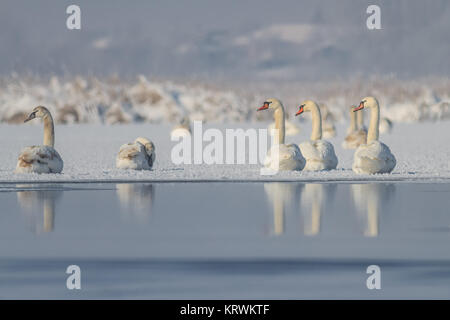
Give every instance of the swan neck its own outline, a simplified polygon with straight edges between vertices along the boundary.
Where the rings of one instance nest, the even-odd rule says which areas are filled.
[[[379,106],[376,104],[371,107],[371,115],[367,140],[367,144],[371,143],[370,142],[378,140],[379,136],[379,121],[380,117]]]
[[[284,144],[285,140],[285,114],[284,109],[282,105],[275,110],[274,116],[275,122],[275,127],[278,131],[277,130],[278,135],[275,140],[278,144]]]
[[[44,124],[44,145],[54,147],[54,125],[53,120],[51,114],[47,113],[43,118]]]
[[[311,140],[315,141],[316,140],[320,140],[322,137],[322,124],[321,113],[319,108],[317,104],[313,103],[312,106],[311,110],[312,116],[312,127]]]

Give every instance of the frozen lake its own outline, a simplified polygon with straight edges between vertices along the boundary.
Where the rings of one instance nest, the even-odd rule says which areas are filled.
[[[269,299],[338,298],[387,299],[394,298],[450,298],[450,183],[324,183],[320,184],[287,182],[255,183],[218,182],[214,183],[146,183],[56,184],[0,184],[0,298],[95,299],[99,298],[200,299]],[[81,269],[81,290],[67,290],[65,269],[70,265],[78,265]],[[368,265],[378,265],[381,269],[381,290],[369,290],[366,286]]]

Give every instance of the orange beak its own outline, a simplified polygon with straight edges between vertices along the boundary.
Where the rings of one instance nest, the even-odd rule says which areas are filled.
[[[353,108],[353,112],[355,112],[364,108],[364,102],[360,102],[360,105],[354,109]]]
[[[296,116],[297,116],[303,113],[304,111],[304,105],[300,105],[302,106],[299,106],[299,109],[295,115]]]
[[[264,105],[256,110],[259,111],[264,110],[269,108],[269,104],[267,103],[264,103]]]

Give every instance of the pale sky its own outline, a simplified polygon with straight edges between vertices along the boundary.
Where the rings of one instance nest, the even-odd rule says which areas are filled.
[[[41,74],[106,74],[117,73],[126,75],[145,74],[168,76],[253,79],[314,79],[349,77],[357,75],[390,74],[402,77],[413,77],[433,75],[448,76],[450,71],[450,2],[446,0],[372,1],[348,0],[343,1],[255,0],[206,0],[168,1],[82,0],[78,1],[46,0],[33,1],[19,0],[2,0],[0,4],[0,74],[7,75],[14,71]],[[67,30],[66,25],[66,6],[77,3],[81,8],[81,30]],[[382,30],[368,30],[366,26],[368,4],[378,4],[381,9]]]

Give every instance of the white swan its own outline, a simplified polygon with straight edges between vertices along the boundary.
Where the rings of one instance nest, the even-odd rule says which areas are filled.
[[[321,113],[322,117],[322,134],[325,139],[331,138],[336,136],[336,129],[334,123],[334,118],[328,108],[325,104],[322,104],[319,109],[323,110],[322,111]]]
[[[365,97],[360,103],[359,107],[355,108],[354,111],[357,111],[367,107],[371,109],[371,116],[367,140],[367,144],[360,145],[356,151],[355,150],[353,165],[353,171],[360,174],[390,173],[394,168],[396,164],[396,160],[394,156],[391,152],[388,146],[383,143],[378,141],[379,135],[379,130],[380,110],[378,101],[373,97]]]
[[[363,111],[356,113],[352,111],[357,106],[350,106],[350,115],[351,123],[349,129],[347,130],[348,134],[344,140],[342,144],[344,149],[355,149],[361,145],[366,143],[367,139],[367,131],[364,126]]]
[[[304,112],[310,111],[312,114],[312,128],[311,141],[302,142],[299,146],[302,154],[306,160],[306,164],[303,170],[310,171],[332,170],[336,168],[338,161],[332,144],[325,140],[321,140],[322,136],[322,122],[320,110],[317,104],[313,101],[307,100],[300,105],[296,116]]]
[[[15,171],[18,173],[60,173],[63,168],[63,161],[58,152],[54,148],[54,126],[53,119],[48,109],[42,106],[39,106],[33,109],[33,110],[24,122],[30,121],[35,118],[42,118],[44,123],[44,142],[42,146],[32,146],[24,148],[19,156]]]
[[[191,135],[191,131],[190,122],[189,118],[186,116],[181,119],[180,123],[173,128],[171,132],[171,139],[174,140],[179,137],[183,137]]]
[[[116,160],[116,167],[120,169],[149,170],[152,168],[155,158],[155,146],[151,141],[146,138],[138,137],[134,143],[125,144],[121,146],[118,154]]]
[[[393,125],[392,121],[385,117],[381,117],[380,119],[379,128],[379,132],[382,134],[387,133],[391,133],[393,126]]]
[[[274,140],[274,144],[267,154],[264,163],[264,167],[276,170],[288,171],[297,170],[302,170],[305,165],[305,160],[302,155],[298,146],[294,144],[285,145],[285,115],[284,108],[280,100],[271,98],[265,101],[262,107],[256,110],[259,111],[269,109],[274,110],[275,128],[275,133],[277,136]],[[277,147],[279,151],[279,163],[277,163],[276,155],[272,156],[272,154],[276,149]]]

